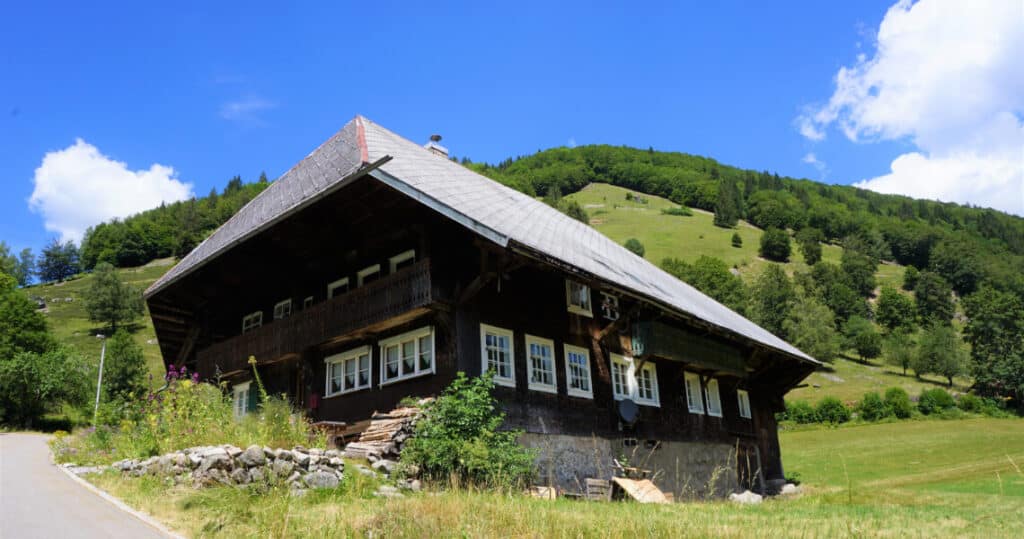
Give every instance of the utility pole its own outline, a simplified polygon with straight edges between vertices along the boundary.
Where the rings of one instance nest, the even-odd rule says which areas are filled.
[[[99,400],[100,400],[102,381],[104,365],[106,338],[103,334],[98,334],[96,337],[102,341],[101,354],[98,377],[94,411],[93,425],[95,428],[97,421]]]

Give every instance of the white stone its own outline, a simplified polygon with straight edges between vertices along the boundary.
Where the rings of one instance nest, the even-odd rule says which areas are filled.
[[[747,490],[742,493],[734,493],[729,496],[730,501],[741,504],[758,504],[763,501],[763,497],[749,490]]]

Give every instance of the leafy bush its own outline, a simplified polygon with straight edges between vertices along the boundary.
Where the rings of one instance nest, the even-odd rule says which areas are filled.
[[[769,228],[761,235],[759,254],[765,259],[782,262],[787,262],[791,253],[790,239],[788,233],[784,230],[776,228]]]
[[[638,256],[643,257],[645,253],[645,248],[639,240],[635,238],[630,238],[624,244],[625,248],[632,252]]]
[[[691,216],[693,215],[692,211],[688,208],[681,206],[677,207],[662,209],[661,212],[663,215],[682,216]]]
[[[818,416],[816,411],[810,403],[804,400],[798,400],[796,401],[787,401],[786,404],[785,418],[799,424],[808,424],[818,422]]]
[[[885,403],[877,392],[869,392],[864,395],[857,408],[858,413],[860,418],[869,421],[876,421],[892,415],[892,411],[887,407]]]
[[[816,408],[816,413],[819,420],[824,423],[830,423],[835,424],[844,423],[850,420],[851,414],[849,408],[844,405],[837,397],[827,396],[821,399]]]
[[[417,466],[425,478],[436,481],[451,480],[480,486],[513,488],[525,486],[535,474],[534,463],[534,452],[519,445],[516,440],[521,432],[498,430],[505,418],[491,392],[494,386],[491,373],[471,379],[460,372],[441,396],[427,405],[423,417],[416,425],[415,434],[404,447],[401,458],[403,464]]]
[[[29,427],[52,407],[53,403],[66,402],[74,406],[83,404],[88,400],[90,371],[82,357],[69,348],[56,347],[43,353],[21,352],[8,359],[0,359],[0,422]]]
[[[918,403],[918,408],[921,413],[927,415],[941,412],[948,409],[956,407],[956,402],[950,394],[941,388],[935,388],[922,391]]]
[[[738,234],[739,233],[735,231],[731,238],[731,245],[736,248],[742,247],[743,242],[742,237]]]
[[[913,413],[913,406],[910,400],[909,396],[905,390],[899,387],[892,387],[885,391],[884,402],[891,414],[898,418],[903,419],[910,418]]]
[[[982,413],[985,403],[980,397],[970,394],[962,394],[957,401],[957,406],[962,410],[966,412],[977,413]]]

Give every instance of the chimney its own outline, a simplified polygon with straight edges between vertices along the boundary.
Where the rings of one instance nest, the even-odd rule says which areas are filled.
[[[444,158],[448,159],[448,149],[438,143],[442,140],[442,136],[438,134],[434,134],[430,136],[430,141],[423,146],[429,150],[433,153]]]

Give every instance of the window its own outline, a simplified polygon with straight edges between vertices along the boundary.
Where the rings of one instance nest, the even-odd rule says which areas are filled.
[[[569,345],[565,345],[564,350],[565,356],[566,376],[567,394],[571,396],[587,398],[593,398],[590,367],[589,354],[587,350],[583,348]]]
[[[608,320],[617,320],[619,317],[619,297],[606,293],[601,293],[602,298],[601,307],[600,305],[602,316]]]
[[[739,413],[740,417],[749,419],[752,417],[751,412],[749,396],[748,392],[741,389],[737,391]]]
[[[357,272],[357,288],[376,280],[380,275],[380,264],[375,264]]]
[[[566,280],[566,291],[568,310],[569,312],[585,316],[591,317],[592,315],[590,296],[590,290],[588,286],[571,280]]]
[[[239,418],[243,416],[250,411],[250,382],[233,385],[233,408],[235,416]]]
[[[494,382],[499,385],[512,387],[516,386],[513,362],[514,354],[513,333],[509,330],[481,324],[482,372],[492,369],[494,370]]]
[[[410,266],[415,263],[416,258],[415,255],[415,250],[408,250],[392,257],[389,260],[389,273],[391,274],[400,269]]]
[[[717,379],[709,379],[705,385],[705,393],[707,405],[707,414],[713,416],[718,417],[722,417],[722,410],[718,384]]]
[[[325,358],[327,377],[325,394],[328,397],[371,387],[371,350],[369,345]]]
[[[435,373],[434,354],[434,333],[432,325],[380,341],[381,359],[381,385],[391,383],[405,379]]]
[[[616,400],[633,399],[639,404],[654,406],[660,406],[660,400],[657,379],[657,373],[655,364],[651,362],[643,362],[638,369],[633,358],[611,354],[611,374],[613,390],[613,394]]]
[[[691,413],[704,414],[704,407],[701,395],[701,390],[700,377],[696,373],[684,372],[684,378],[686,395],[688,408]]]
[[[288,299],[275,304],[273,314],[274,320],[286,318],[291,315],[292,309],[292,299]]]
[[[349,290],[349,278],[344,278],[328,284],[327,289],[327,298],[330,299],[337,295],[341,295]]]
[[[303,310],[305,310],[309,308],[313,305],[314,300],[313,296],[309,296],[304,299],[303,304]]]
[[[553,341],[528,335],[525,340],[528,357],[529,372],[528,389],[553,393],[557,393],[557,388],[554,364]]]
[[[262,323],[263,311],[258,311],[249,314],[243,317],[242,326],[242,332],[243,334],[258,328],[261,327]]]

